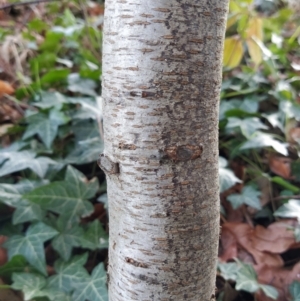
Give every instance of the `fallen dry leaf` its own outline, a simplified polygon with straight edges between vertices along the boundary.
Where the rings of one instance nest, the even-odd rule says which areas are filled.
[[[91,2],[90,6],[88,8],[88,12],[90,16],[95,16],[104,15],[104,5],[101,5],[97,3],[93,2]]]
[[[221,245],[225,241],[226,243],[226,237],[231,237],[230,238],[230,243],[237,248],[238,252],[236,257],[242,260],[247,259],[247,262],[259,265],[264,264],[275,267],[282,267],[284,263],[280,255],[265,251],[256,248],[257,241],[254,240],[256,239],[255,235],[255,230],[249,225],[245,223],[224,223],[222,227]],[[230,258],[230,254],[234,254],[231,250],[231,253],[225,250],[226,245],[222,248],[226,251],[220,254],[220,259],[223,261],[227,261],[230,259],[234,259],[234,257]],[[227,233],[228,231],[234,236],[231,236]],[[223,234],[225,238],[222,239]],[[253,258],[253,260],[250,259]]]
[[[7,94],[9,95],[13,94],[15,90],[14,89],[9,83],[4,81],[0,80],[0,96],[5,95],[3,94]]]
[[[292,128],[289,132],[289,134],[290,142],[294,143],[298,143],[299,145],[300,141],[300,127],[295,127],[297,128]]]
[[[265,251],[276,254],[280,254],[292,248],[296,247],[300,247],[300,243],[296,244],[294,233],[292,230],[291,226],[293,226],[294,220],[287,220],[273,223],[267,228],[257,225],[254,230],[252,239],[253,241],[253,245],[256,249],[261,251]]]
[[[7,253],[6,249],[2,248],[1,245],[6,241],[7,237],[5,236],[0,236],[0,266],[4,265],[7,261]],[[1,301],[1,297],[0,299]]]
[[[270,170],[274,173],[286,179],[290,179],[291,175],[291,168],[290,163],[291,165],[291,159],[283,157],[275,156],[270,156],[269,158],[269,162]]]
[[[291,269],[281,267],[272,267],[265,265],[253,266],[257,274],[259,283],[270,285],[275,287],[279,291],[279,296],[275,301],[285,301],[290,300],[289,293],[288,289],[290,284],[295,280],[300,281],[300,262]],[[273,300],[260,293],[256,294],[256,296],[258,301],[269,301]]]

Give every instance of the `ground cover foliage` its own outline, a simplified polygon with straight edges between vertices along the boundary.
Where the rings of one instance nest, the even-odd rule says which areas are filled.
[[[104,175],[97,166],[96,161],[103,148],[102,133],[101,84],[101,42],[103,15],[103,3],[94,1],[74,0],[19,6],[0,11],[0,134],[1,138],[0,161],[0,297],[5,300],[107,301],[106,274],[108,230],[106,188]],[[217,279],[217,300],[300,300],[300,243],[300,147],[300,25],[295,7],[291,11],[283,1],[231,0],[224,54],[224,68],[220,107],[220,147],[221,233]],[[1,0],[0,6],[10,2]]]

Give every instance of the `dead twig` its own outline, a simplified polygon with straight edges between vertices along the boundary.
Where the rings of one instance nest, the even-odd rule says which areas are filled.
[[[282,195],[284,196],[279,196],[272,199],[275,201],[276,201],[288,199],[300,199],[300,195],[284,195],[286,196]]]

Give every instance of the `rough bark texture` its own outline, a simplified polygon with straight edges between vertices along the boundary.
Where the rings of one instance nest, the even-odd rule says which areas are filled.
[[[109,274],[109,301],[137,300],[142,301],[207,301],[212,299],[215,291],[215,275],[219,230],[218,147],[218,112],[221,77],[222,53],[228,0],[106,0],[103,57],[103,87],[105,151],[99,161],[107,175],[110,223]]]

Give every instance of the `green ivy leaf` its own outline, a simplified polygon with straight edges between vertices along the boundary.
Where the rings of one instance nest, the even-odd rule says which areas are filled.
[[[108,248],[108,235],[104,230],[99,220],[96,220],[90,223],[89,223],[86,231],[84,235],[85,236],[81,236],[81,246],[88,249],[93,250],[104,248]]]
[[[10,278],[13,272],[22,272],[26,270],[24,269],[28,269],[28,265],[26,260],[23,256],[19,255],[16,255],[12,257],[10,261],[7,262],[7,263],[0,267],[0,277],[6,278]]]
[[[102,109],[101,98],[97,97],[95,102],[92,97],[72,97],[74,98],[69,97],[69,101],[70,103],[79,104],[81,105],[81,109],[80,112],[77,108],[75,116],[74,114],[72,118],[87,119],[91,118],[94,119],[102,119],[102,115],[103,115]]]
[[[91,121],[82,120],[77,122],[72,126],[72,130],[74,133],[76,142],[74,148],[68,155],[65,159],[65,162],[70,163],[79,164],[83,164],[87,163],[94,162],[98,159],[99,155],[104,147],[103,141],[101,138],[97,122],[93,120]]]
[[[299,224],[296,228],[295,226],[294,233],[294,234],[296,242],[300,242],[300,226]]]
[[[275,211],[274,216],[277,216],[291,218],[297,218],[300,223],[300,200],[290,199],[288,202],[284,204]]]
[[[98,301],[107,301],[108,299],[108,294],[106,286],[106,272],[105,272],[103,264],[102,263],[97,266],[94,269],[91,276],[87,278],[85,278],[82,282],[78,283],[72,296],[72,300],[75,301],[83,301],[87,300]]]
[[[46,278],[38,274],[26,273],[14,273],[12,278],[13,280],[12,288],[17,290],[21,290],[23,292],[25,301],[30,300],[34,299],[32,298],[47,296],[47,294],[41,290],[46,286]]]
[[[66,82],[68,76],[70,72],[70,70],[68,69],[52,69],[43,76],[42,76],[41,80],[40,80],[42,84],[53,84],[59,82],[59,83],[64,82]]]
[[[41,178],[44,177],[50,164],[56,164],[56,162],[47,157],[36,157],[36,154],[30,151],[8,152],[4,151],[0,153],[0,162],[5,160],[5,161],[0,168],[0,177],[16,172],[26,169],[31,169],[35,173]]]
[[[95,87],[96,89],[96,83],[94,80],[81,78],[79,74],[77,73],[73,73],[68,76],[68,90],[75,93],[80,93],[86,95],[96,96]]]
[[[240,129],[242,133],[246,138],[250,138],[250,136],[258,130],[261,129],[268,129],[268,127],[261,122],[260,119],[255,117],[242,119],[235,117],[229,117],[228,120],[226,127],[228,129],[240,128]]]
[[[42,109],[48,109],[53,107],[57,109],[55,110],[61,110],[61,109],[64,104],[69,102],[67,97],[66,97],[62,94],[58,92],[50,92],[42,91],[36,98],[36,102],[33,102],[33,105]]]
[[[236,177],[232,171],[230,169],[226,168],[227,164],[227,160],[222,157],[219,157],[219,180],[220,192],[222,192],[228,189],[237,183],[241,183],[242,181]]]
[[[56,274],[50,277],[48,281],[49,287],[57,288],[67,293],[71,292],[75,288],[77,287],[79,283],[82,283],[85,279],[90,277],[86,270],[83,266],[86,263],[88,256],[87,252],[85,254],[73,257],[70,261],[66,262],[60,259],[55,262],[54,266]]]
[[[17,208],[16,209],[13,214],[13,219],[12,221],[14,225],[31,221],[42,221],[45,215],[45,211],[37,204],[30,203],[29,201],[25,200],[20,200],[20,201]]]
[[[287,144],[283,143],[280,142],[276,140],[269,134],[264,133],[260,132],[256,132],[254,136],[242,145],[241,150],[246,149],[258,148],[269,147],[273,147],[277,152],[282,154],[286,156],[288,155],[287,146]]]
[[[25,301],[30,300],[35,300],[36,298],[45,297],[52,301],[71,301],[71,296],[69,296],[63,292],[58,290],[55,288],[48,287],[46,278],[41,275],[37,274],[29,273],[13,273],[13,283],[11,287],[16,290],[20,290],[23,292]]]
[[[232,205],[235,210],[243,204],[245,204],[252,207],[257,209],[261,209],[261,206],[259,196],[262,194],[257,190],[255,189],[251,186],[245,186],[243,189],[241,194],[233,194],[227,197],[227,199]]]
[[[290,294],[292,295],[293,299],[292,301],[300,301],[300,282],[298,281],[294,281],[289,287]]]
[[[96,137],[88,140],[81,141],[77,143],[76,144],[74,150],[63,160],[67,163],[76,164],[84,164],[94,162],[98,159],[99,155],[103,150],[104,148],[104,144],[100,137]]]
[[[268,285],[264,285],[260,284],[260,288],[262,289],[266,296],[267,296],[275,300],[277,300],[278,296],[278,291],[272,286]]]
[[[52,246],[60,255],[64,260],[69,261],[73,247],[81,246],[80,243],[84,236],[84,232],[82,228],[78,224],[70,223],[66,220],[64,216],[60,216],[55,222],[54,220],[53,226],[59,233],[52,241]]]
[[[54,182],[50,184],[36,189],[24,195],[24,197],[30,201],[40,205],[44,208],[59,214],[65,218],[71,223],[75,220],[79,220],[79,217],[89,216],[93,211],[93,207],[91,203],[87,201],[89,199],[95,196],[99,186],[98,184],[98,180],[95,178],[88,182],[82,173],[70,166],[68,166],[64,181]]]
[[[218,263],[218,267],[221,273],[221,276],[226,280],[231,280],[236,281],[236,278],[237,272],[239,269],[239,267],[237,263],[235,262],[231,262],[227,263]]]
[[[30,191],[35,188],[45,184],[47,182],[45,181],[34,181],[26,180],[26,179],[16,184],[0,184],[0,202],[2,202],[8,205],[8,206],[17,207],[19,202],[22,197],[23,194]]]
[[[256,273],[255,272],[252,266],[248,264],[244,264],[240,263],[241,266],[237,273],[236,280],[236,284],[235,288],[238,290],[243,290],[248,292],[253,293],[259,290],[260,287],[257,281]]]
[[[27,230],[25,235],[16,235],[12,236],[4,243],[4,247],[7,248],[10,260],[14,255],[23,255],[29,263],[39,271],[45,275],[46,275],[46,267],[45,258],[44,247],[43,243],[58,234],[56,230],[40,222],[39,223],[31,225]]]
[[[49,117],[45,114],[41,113],[33,114],[26,118],[27,122],[29,123],[25,132],[22,139],[26,139],[35,135],[38,135],[43,142],[47,148],[51,148],[52,143],[57,135],[58,129],[59,126],[67,123],[70,119],[64,113],[54,109],[52,109],[49,114]]]
[[[34,181],[24,180],[16,184],[0,184],[0,202],[3,202],[9,206],[15,207],[16,209],[13,214],[13,224],[23,223],[28,221],[37,220],[42,220],[45,214],[39,205],[31,203],[21,197],[23,194],[32,190],[35,188],[45,184],[45,181]]]

